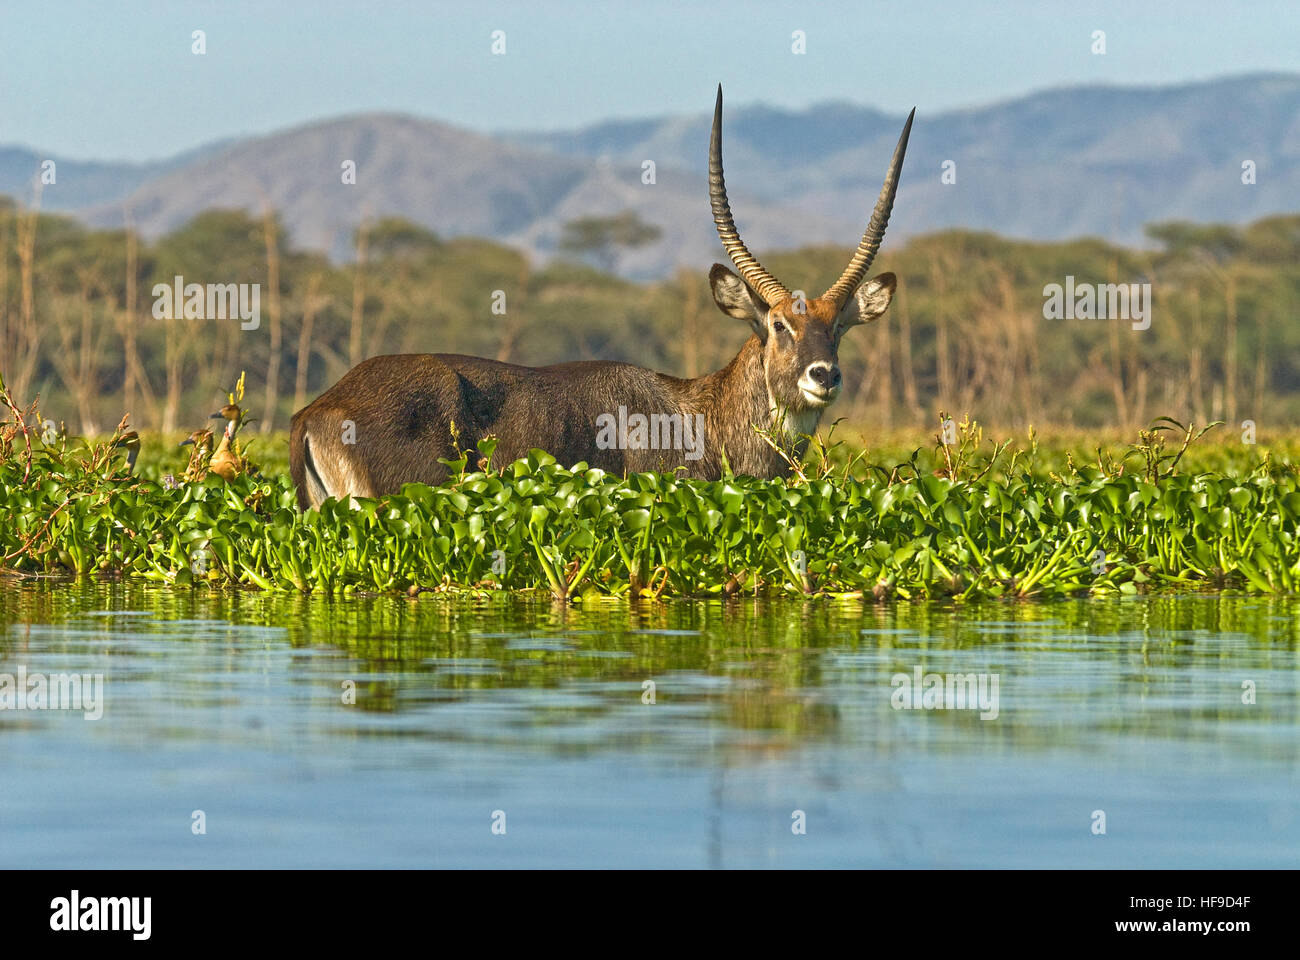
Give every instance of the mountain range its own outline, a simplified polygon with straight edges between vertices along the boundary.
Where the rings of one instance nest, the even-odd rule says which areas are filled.
[[[43,189],[41,208],[70,214],[94,226],[121,226],[129,218],[148,238],[163,235],[208,208],[278,209],[295,243],[347,259],[353,231],[363,217],[402,215],[446,236],[474,234],[522,247],[542,260],[554,255],[564,224],[578,217],[633,210],[663,231],[657,243],[620,254],[615,267],[629,277],[659,277],[682,265],[697,270],[722,257],[709,212],[705,174],[710,113],[695,115],[612,121],[574,130],[482,134],[415,116],[374,113],[325,120],[261,136],[223,140],[150,164],[106,163],[49,156],[32,149],[0,145],[0,192],[26,201],[43,159],[56,160],[57,182]],[[1142,243],[1144,224],[1168,219],[1236,223],[1300,209],[1300,74],[1258,74],[1166,87],[1084,86],[1050,90],[989,106],[930,114],[919,108],[890,230],[890,240],[951,227],[993,231],[1024,239],[1055,240],[1091,234],[1122,243]],[[905,115],[836,101],[792,112],[754,104],[726,108],[724,150],[731,203],[746,243],[756,252],[818,244],[853,245],[866,221]],[[355,162],[356,184],[343,183],[344,162]],[[1242,183],[1244,162],[1253,164],[1255,183]],[[642,182],[647,160],[654,163],[654,183]]]

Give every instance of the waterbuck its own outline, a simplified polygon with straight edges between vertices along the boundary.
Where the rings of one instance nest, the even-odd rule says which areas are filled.
[[[752,256],[738,235],[727,199],[721,155],[722,91],[719,85],[710,143],[709,184],[712,211],[721,242],[740,276],[715,263],[709,277],[714,299],[721,312],[747,322],[754,332],[726,368],[696,379],[682,379],[623,362],[577,362],[534,368],[461,355],[437,354],[375,356],[359,364],[292,419],[289,465],[302,509],[318,506],[328,497],[375,496],[396,492],[408,481],[436,485],[448,475],[440,459],[457,459],[463,451],[476,461],[475,445],[488,434],[499,438],[493,461],[506,464],[540,447],[568,466],[581,461],[617,474],[683,467],[687,476],[717,479],[725,460],[735,473],[767,478],[787,475],[790,466],[771,440],[800,456],[826,408],[842,390],[837,348],[846,329],[881,317],[892,299],[896,281],[889,272],[861,284],[883,238],[894,200],[912,122],[908,115],[865,233],[842,276],[818,299],[796,298]]]

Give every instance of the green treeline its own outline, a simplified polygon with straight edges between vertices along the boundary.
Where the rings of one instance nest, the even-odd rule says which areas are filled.
[[[153,243],[125,230],[92,230],[64,217],[31,213],[0,197],[0,366],[15,397],[41,397],[41,412],[81,434],[106,434],[128,410],[133,427],[178,432],[203,421],[241,371],[248,371],[248,407],[263,430],[284,430],[291,413],[368,355],[401,352],[455,352],[531,364],[587,359],[625,359],[685,377],[710,372],[734,356],[748,331],[712,306],[705,262],[660,283],[634,284],[600,271],[601,251],[585,245],[588,263],[557,261],[541,269],[516,250],[479,238],[445,239],[407,221],[383,218],[356,231],[356,261],[344,265],[292,247],[276,216],[212,210]],[[1300,215],[1272,217],[1241,228],[1170,223],[1150,227],[1151,249],[1126,249],[1088,238],[1064,243],[1022,243],[990,234],[949,231],[886,246],[872,272],[895,271],[900,290],[884,322],[848,333],[841,353],[847,391],[832,411],[858,427],[932,426],[939,410],[970,414],[993,427],[1056,426],[1132,428],[1162,414],[1197,422],[1254,420],[1262,431],[1290,425],[1300,410]],[[1077,284],[1150,283],[1151,328],[1137,331],[1128,320],[1044,319],[1044,288],[1069,277]],[[229,320],[156,317],[154,286],[180,275],[186,284],[260,284],[257,329]],[[835,247],[760,256],[789,286],[817,295],[835,280],[852,251]],[[580,232],[615,238],[620,230]]]

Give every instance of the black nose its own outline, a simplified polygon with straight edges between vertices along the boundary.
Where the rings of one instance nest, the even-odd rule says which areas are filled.
[[[814,382],[825,389],[832,389],[841,383],[841,373],[838,366],[832,365],[828,366],[818,365],[810,368],[809,375]]]

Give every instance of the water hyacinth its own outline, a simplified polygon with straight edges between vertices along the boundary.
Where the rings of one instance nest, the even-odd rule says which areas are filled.
[[[1263,466],[1246,477],[1173,473],[1166,456],[1136,475],[1111,472],[1103,464],[1062,477],[1016,467],[960,479],[925,472],[874,471],[863,480],[840,474],[767,481],[731,476],[711,483],[662,474],[616,476],[579,464],[568,470],[540,451],[507,466],[472,472],[459,460],[452,482],[439,488],[408,484],[399,496],[325,503],[319,511],[300,512],[288,477],[240,476],[228,483],[212,475],[199,483],[133,478],[107,443],[79,459],[38,445],[29,467],[17,450],[0,463],[0,556],[9,575],[121,575],[169,583],[295,591],[352,592],[536,590],[579,602],[614,597],[730,595],[778,592],[805,595],[864,595],[885,599],[1025,597],[1227,587],[1258,592],[1292,592],[1300,581],[1300,486],[1293,470]]]

